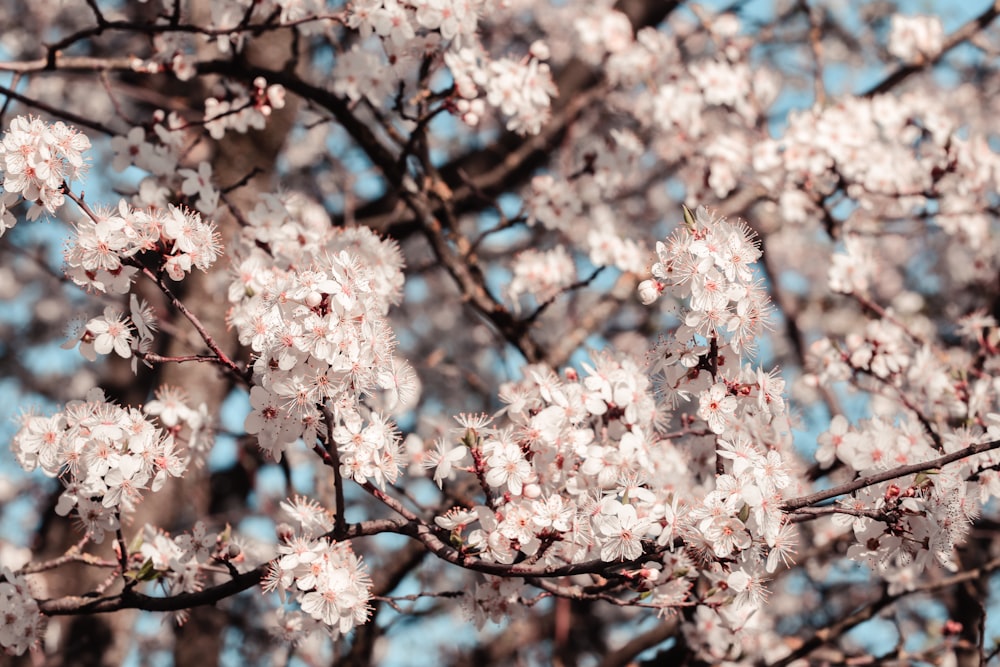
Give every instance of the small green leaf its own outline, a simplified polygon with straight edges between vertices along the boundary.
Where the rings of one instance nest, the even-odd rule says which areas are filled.
[[[131,571],[126,572],[124,576],[135,581],[150,581],[159,578],[160,572],[155,567],[152,559],[148,558],[143,564],[139,570]]]
[[[695,231],[696,227],[695,218],[690,209],[686,205],[682,205],[684,220],[685,224],[690,231]]]
[[[750,508],[748,504],[744,504],[740,511],[738,517],[741,522],[746,523],[750,515]]]
[[[138,552],[141,548],[144,542],[143,534],[140,530],[135,536],[129,544],[128,547],[128,552],[131,554]]]

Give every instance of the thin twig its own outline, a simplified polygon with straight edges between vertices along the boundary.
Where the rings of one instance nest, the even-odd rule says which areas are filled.
[[[216,356],[221,364],[228,369],[231,374],[241,382],[248,382],[245,373],[219,346],[212,335],[207,331],[196,315],[189,310],[172,292],[162,277],[156,275],[147,267],[142,267],[142,273],[151,281],[156,284],[173,305],[192,324],[208,347]]]

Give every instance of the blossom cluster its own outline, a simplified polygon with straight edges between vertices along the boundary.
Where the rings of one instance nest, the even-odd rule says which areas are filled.
[[[174,437],[162,431],[135,408],[123,408],[107,401],[99,390],[93,390],[85,401],[71,401],[63,410],[49,417],[27,414],[22,417],[20,427],[12,441],[12,450],[18,463],[27,471],[39,469],[49,477],[59,477],[64,487],[55,510],[62,517],[74,511],[85,530],[95,542],[102,542],[107,531],[113,533],[120,528],[121,514],[134,512],[145,490],[158,491],[169,477],[181,477],[187,468],[189,460],[177,450]]]
[[[86,135],[60,121],[48,123],[36,117],[16,116],[0,140],[0,169],[3,175],[2,188],[7,193],[15,193],[33,205],[28,213],[29,220],[36,218],[44,211],[52,215],[65,201],[63,190],[68,182],[79,180],[86,171],[85,152],[91,145]],[[0,234],[13,223],[4,210],[0,210]],[[15,203],[5,194],[2,205],[3,209]]]
[[[907,16],[895,13],[892,17],[888,48],[889,52],[904,62],[911,63],[936,57],[942,50],[944,39],[944,29],[939,17],[933,16]]]
[[[0,570],[0,645],[8,654],[19,655],[40,643],[45,627],[45,620],[39,611],[39,607],[29,588],[26,578],[5,567]]]
[[[753,344],[768,311],[768,296],[761,281],[754,276],[753,265],[761,254],[755,242],[753,232],[744,224],[735,224],[716,219],[702,207],[696,215],[686,214],[685,226],[677,231],[666,244],[659,242],[656,249],[660,261],[652,266],[653,278],[642,282],[639,287],[640,299],[647,305],[652,304],[665,292],[689,302],[681,324],[675,335],[681,341],[696,335],[707,341],[730,346],[737,354]]]
[[[559,377],[544,367],[529,368],[527,380],[502,388],[503,412],[495,418],[464,415],[455,439],[440,440],[423,458],[440,485],[461,472],[476,474],[487,491],[485,503],[438,516],[436,522],[464,551],[490,561],[509,564],[524,556],[542,564],[555,565],[598,559],[611,563],[640,564],[652,551],[678,550],[667,559],[675,561],[674,568],[639,568],[634,585],[652,593],[649,603],[667,608],[683,604],[698,572],[692,557],[708,563],[715,576],[734,579],[728,598],[738,593],[741,613],[749,611],[762,600],[764,575],[789,562],[794,536],[778,507],[790,479],[783,455],[742,433],[718,442],[718,455],[724,462],[726,473],[702,478],[698,461],[704,456],[690,442],[712,446],[695,431],[684,432],[686,444],[664,429],[671,419],[645,372],[629,360],[602,356],[580,376]]]
[[[528,56],[518,59],[503,56],[494,57],[485,50],[477,34],[480,15],[493,7],[490,1],[422,0],[415,2],[399,2],[395,0],[365,0],[348,5],[347,25],[357,30],[363,39],[376,36],[382,49],[356,45],[338,57],[334,74],[334,91],[354,101],[364,98],[378,106],[414,73],[420,60],[413,55],[438,50],[443,51],[443,63],[450,73],[455,86],[447,108],[456,112],[469,125],[477,125],[484,116],[486,105],[499,110],[506,119],[507,129],[523,134],[537,134],[549,117],[551,102],[557,93],[548,64],[549,51],[542,41],[531,44]]]
[[[514,305],[515,311],[520,310],[520,295],[527,294],[533,296],[539,304],[555,297],[564,289],[573,283],[576,278],[576,268],[565,247],[561,245],[547,251],[541,251],[530,249],[519,254],[515,259],[513,265],[513,277],[507,288],[507,293]]]
[[[401,408],[413,391],[413,377],[404,361],[393,358],[394,336],[385,317],[390,304],[398,299],[402,285],[401,260],[395,244],[379,240],[369,229],[335,230],[321,216],[321,210],[304,206],[294,198],[286,203],[268,196],[250,216],[229,294],[233,306],[229,318],[241,339],[256,355],[250,399],[253,408],[244,425],[270,455],[278,460],[286,447],[301,437],[312,443],[327,419],[342,455],[343,474],[357,480],[394,481],[398,471],[398,437],[390,421],[360,404],[361,396],[382,394],[382,407],[390,412]]]
[[[953,572],[958,568],[953,547],[963,541],[983,502],[996,495],[1000,489],[995,474],[979,480],[979,494],[969,477],[979,477],[979,469],[995,467],[999,459],[992,452],[950,464],[931,475],[924,473],[912,474],[867,487],[838,503],[844,511],[831,519],[829,536],[849,531],[854,537],[847,556],[864,563],[898,590],[913,589],[926,568],[935,561]],[[940,455],[918,421],[912,418],[900,424],[893,424],[880,417],[863,420],[853,427],[841,415],[833,420],[829,431],[820,436],[817,460],[828,465],[836,461],[861,475],[874,474],[891,468],[933,459]],[[989,441],[990,436],[978,430],[945,439],[944,454],[957,451],[971,444]]]
[[[244,134],[251,129],[262,130],[266,125],[267,118],[277,109],[283,108],[285,103],[285,92],[282,86],[275,84],[268,85],[264,77],[257,77],[253,83],[253,88],[245,91],[231,91],[228,99],[207,98],[205,104],[204,124],[213,139],[221,139],[229,129]]]
[[[461,470],[476,473],[490,492],[486,504],[438,517],[436,522],[483,559],[512,564],[519,552],[548,563],[577,562],[598,556],[609,561],[637,559],[643,552],[642,542],[663,535],[672,543],[677,515],[667,515],[685,495],[676,488],[687,468],[685,454],[654,432],[657,409],[648,380],[633,362],[601,356],[584,378],[563,379],[544,367],[530,367],[525,381],[503,387],[500,396],[505,404],[501,422],[485,415],[461,417],[457,444],[442,439],[425,458],[425,465],[434,469],[439,485]]]
[[[690,602],[688,594],[700,567],[722,583],[712,602],[735,601],[736,616],[744,620],[764,598],[763,578],[790,561],[795,536],[779,507],[792,480],[786,454],[789,444],[781,378],[757,368],[722,361],[721,354],[737,355],[759,331],[764,306],[753,278],[753,264],[759,254],[746,227],[717,219],[702,209],[661,246],[653,293],[691,294],[677,337],[658,348],[648,369],[621,355],[600,355],[579,374],[571,369],[560,376],[542,365],[527,368],[524,380],[504,386],[499,395],[505,407],[494,416],[463,415],[453,437],[443,438],[421,457],[441,486],[460,473],[475,474],[485,492],[484,502],[468,509],[456,509],[436,518],[438,527],[451,533],[451,542],[485,560],[511,564],[523,556],[548,566],[596,559],[635,566],[632,583],[656,605],[668,608]],[[672,561],[675,567],[639,567],[654,550]],[[740,328],[728,323],[752,311],[756,315]],[[705,312],[716,312],[711,330],[700,324]],[[705,469],[706,451],[717,460],[714,469]]]
[[[206,271],[221,254],[220,238],[213,222],[203,220],[198,212],[176,207],[137,209],[122,200],[116,209],[95,209],[74,224],[75,234],[65,253],[66,273],[77,285],[100,292],[125,295],[141,268],[165,272],[172,280],[179,281],[195,268]]]
[[[65,252],[66,275],[78,285],[103,293],[126,294],[141,268],[165,272],[172,280],[180,280],[194,269],[207,270],[221,254],[220,239],[214,223],[202,220],[200,213],[159,201],[158,196],[152,205],[136,207],[121,199],[116,207],[89,207],[80,200],[82,215],[73,225],[75,233]],[[37,217],[43,210],[53,214],[63,204],[69,182],[80,178],[85,170],[84,152],[91,144],[85,135],[61,122],[47,124],[35,117],[18,116],[13,119],[0,144],[4,190],[0,195],[0,235],[17,221],[10,209],[20,196],[35,204],[28,213],[29,218]],[[157,124],[159,144],[147,143],[142,128],[134,128],[127,137],[119,137],[111,143],[119,155],[115,166],[139,165],[156,173],[171,172],[176,164],[176,134]],[[215,209],[205,203],[217,201],[218,195],[210,185],[210,174],[201,173],[202,180],[194,187],[189,187],[190,173],[180,189],[187,194],[199,193],[199,205],[206,210]]]
[[[966,340],[947,350],[923,340],[914,330],[921,330],[920,322],[888,309],[882,318],[868,321],[863,328],[840,339],[828,338],[817,341],[810,349],[814,372],[809,379],[814,384],[848,381],[872,393],[873,416],[852,424],[843,415],[834,416],[828,430],[820,436],[816,459],[825,468],[863,477],[906,465],[917,464],[973,446],[996,441],[1000,435],[997,420],[999,382],[992,361],[983,367],[989,372],[969,376],[969,351],[961,347],[968,344],[986,359],[990,355],[988,338],[997,328],[992,318],[974,313],[960,321]],[[952,462],[932,472],[911,474],[868,486],[838,503],[843,512],[828,522],[827,539],[846,532],[854,538],[847,555],[865,563],[898,591],[912,589],[933,562],[953,571],[957,567],[953,546],[962,542],[981,507],[1000,495],[1000,476],[995,472],[1000,459],[994,450]],[[898,414],[894,398],[906,395],[907,412]],[[953,424],[943,429],[930,428],[928,424]]]
[[[130,315],[125,315],[115,306],[106,306],[102,315],[89,319],[77,335],[71,337],[62,347],[69,350],[79,343],[79,351],[88,361],[95,361],[98,354],[107,355],[113,351],[122,358],[133,358],[133,373],[138,359],[151,348],[157,324],[151,308],[133,294],[130,297]]]
[[[960,346],[945,348],[934,345],[917,335],[895,310],[887,309],[883,318],[866,322],[863,327],[840,338],[825,338],[817,341],[810,347],[810,362],[814,372],[807,379],[813,384],[850,380],[880,398],[876,406],[885,410],[886,396],[907,395],[910,409],[931,423],[956,421],[964,424],[983,426],[989,413],[1000,408],[996,399],[1000,383],[995,374],[996,361],[987,364],[988,373],[972,376],[962,373],[969,363],[970,351]],[[958,322],[963,326],[971,326],[975,329],[969,332],[973,349],[987,350],[991,348],[990,336],[996,337],[996,324],[990,324],[992,318],[974,313]],[[952,432],[946,429],[940,436],[947,437]],[[911,326],[920,328],[919,322],[913,322]]]
[[[763,139],[759,133],[761,115],[777,94],[779,82],[769,69],[752,64],[749,56],[750,44],[740,36],[739,20],[732,14],[719,15],[709,26],[715,48],[694,57],[676,39],[656,28],[644,27],[633,34],[626,18],[606,9],[605,14],[581,20],[577,27],[578,37],[584,44],[593,46],[592,57],[603,58],[606,50],[606,71],[615,88],[607,102],[616,112],[628,115],[638,123],[647,155],[652,154],[674,169],[684,183],[688,202],[720,200],[735,193],[739,185],[756,178],[755,170],[751,169],[752,147]],[[721,109],[726,111],[721,117],[715,114]]]
[[[880,218],[908,216],[932,198],[940,212],[936,223],[965,249],[961,254],[953,250],[955,279],[976,275],[969,266],[991,265],[992,247],[989,243],[989,219],[975,212],[988,204],[996,187],[1000,155],[991,149],[985,137],[963,132],[959,120],[945,108],[943,102],[918,90],[898,95],[876,95],[869,98],[847,98],[836,105],[790,114],[788,131],[780,138],[768,138],[754,145],[752,160],[753,178],[770,191],[778,192],[783,216],[791,222],[802,224],[820,214],[816,204],[840,188],[859,204],[858,223],[847,225],[845,237],[866,235],[877,222],[870,213],[877,210]],[[854,240],[855,248],[847,248],[849,256],[873,253]]]
[[[240,550],[236,544],[228,541],[227,536],[208,531],[204,523],[198,520],[190,532],[171,537],[166,533],[147,524],[143,529],[136,556],[141,565],[131,575],[140,581],[157,580],[168,595],[197,592],[203,588],[203,566],[214,560],[230,562],[240,557]]]
[[[637,160],[643,149],[639,138],[629,131],[614,129],[609,136],[580,142],[575,151],[572,162],[573,176],[569,179],[543,174],[533,178],[528,196],[529,224],[538,224],[557,233],[574,247],[582,248],[595,266],[613,266],[624,272],[640,273],[645,270],[648,251],[644,244],[624,233],[612,202],[620,196],[629,176],[636,172]]]
[[[558,94],[549,67],[544,61],[548,56],[548,50],[542,42],[535,42],[531,47],[529,55],[519,60],[508,58],[490,59],[482,50],[469,47],[446,53],[444,59],[455,81],[456,106],[466,124],[476,125],[482,114],[481,91],[485,91],[485,100],[491,107],[498,108],[507,118],[507,129],[523,134],[537,134],[549,117],[551,100]]]
[[[283,600],[296,603],[300,610],[285,611],[286,625],[295,632],[288,639],[296,640],[320,628],[335,637],[347,633],[353,628],[366,622],[370,613],[372,580],[361,558],[354,553],[349,542],[337,542],[326,536],[333,528],[333,517],[315,502],[300,498],[281,502],[282,508],[297,525],[279,525],[279,557],[271,562],[264,580],[264,591],[277,591]]]

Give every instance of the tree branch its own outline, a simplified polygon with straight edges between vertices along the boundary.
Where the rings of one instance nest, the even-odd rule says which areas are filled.
[[[870,486],[916,473],[935,469],[958,460],[1000,448],[1000,440],[990,442],[973,444],[968,447],[931,460],[902,466],[861,478],[818,492],[786,501],[781,505],[781,509],[786,512],[790,512]]]

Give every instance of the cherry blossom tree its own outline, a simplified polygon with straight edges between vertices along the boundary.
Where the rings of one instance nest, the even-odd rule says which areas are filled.
[[[234,0],[0,3],[4,31],[0,56],[0,280],[4,403],[13,411],[0,468],[0,644],[12,664],[404,664],[717,665],[901,664],[982,665],[998,662],[992,577],[1000,567],[1000,330],[998,73],[1000,3],[915,16],[902,4],[796,0],[705,5],[659,0],[535,3],[519,0]]]

